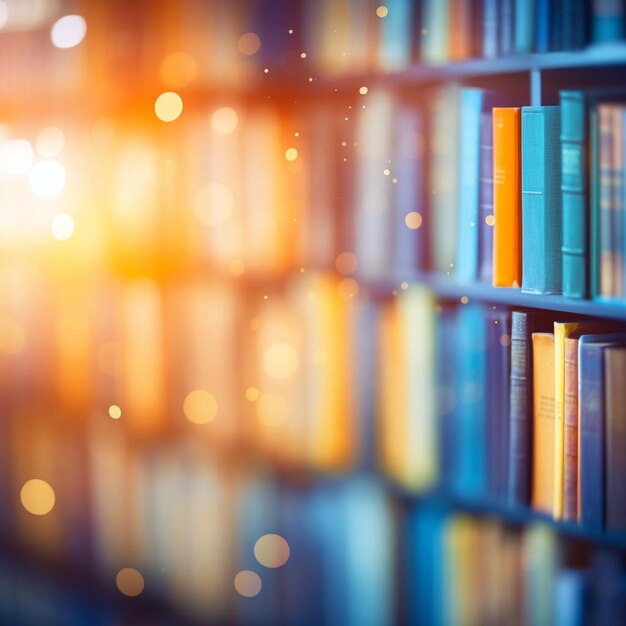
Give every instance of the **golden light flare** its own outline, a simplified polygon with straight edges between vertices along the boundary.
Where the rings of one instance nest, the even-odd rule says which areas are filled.
[[[246,390],[245,394],[246,398],[248,401],[253,402],[257,401],[260,395],[260,394],[257,388],[253,387],[248,387]]]
[[[135,597],[139,595],[143,592],[145,585],[144,577],[137,569],[126,567],[119,570],[116,576],[116,585],[120,592],[125,595],[131,597]]]
[[[281,536],[277,534],[266,534],[259,538],[255,544],[254,549],[255,557],[260,564],[268,568],[278,568],[283,566],[288,560],[290,556],[290,548],[288,542]]]
[[[75,228],[73,219],[68,213],[59,213],[53,217],[50,228],[52,236],[59,241],[65,241],[72,237]]]
[[[367,86],[361,86],[359,89],[359,94],[362,95],[366,95],[368,92],[369,91]]]
[[[10,176],[16,176],[24,173],[28,171],[32,165],[34,160],[34,152],[31,143],[24,139],[14,139],[6,142],[0,148],[0,171],[3,175]]]
[[[262,582],[260,577],[254,572],[250,570],[242,570],[235,575],[234,582],[234,587],[238,594],[244,597],[253,597],[259,594],[262,588]]]
[[[46,127],[37,136],[35,144],[37,153],[44,158],[54,158],[63,150],[65,143],[65,137],[63,131],[56,127]]]
[[[493,215],[489,215],[485,217],[485,223],[489,226],[494,226],[495,224],[495,216]]]
[[[379,5],[376,10],[376,14],[379,18],[383,18],[387,16],[389,12],[388,8],[383,5]]]
[[[183,404],[183,412],[188,421],[192,423],[201,425],[206,424],[214,420],[217,414],[218,408],[217,402],[214,396],[208,391],[201,389],[196,389],[187,394]]]
[[[341,253],[336,257],[335,262],[335,268],[339,273],[347,276],[353,274],[357,271],[358,267],[358,260],[356,256],[352,253],[347,251]]]
[[[338,290],[339,296],[343,299],[348,300],[354,298],[358,294],[359,290],[359,285],[357,281],[351,278],[347,278],[342,280],[341,280],[338,286]]]
[[[43,480],[39,479],[29,479],[23,486],[20,493],[21,502],[25,509],[30,513],[37,516],[42,516],[48,514],[54,507],[56,498],[54,491],[50,484]]]
[[[177,92],[169,91],[159,95],[156,100],[154,106],[154,110],[157,117],[162,121],[167,123],[172,122],[179,118],[183,111],[183,101],[181,97]]]
[[[286,160],[291,162],[295,161],[298,157],[298,150],[295,148],[291,147],[287,149],[286,148],[285,155]]]
[[[60,195],[64,190],[66,183],[66,173],[63,164],[57,160],[53,159],[46,159],[40,161],[33,166],[29,176],[29,184],[31,189],[36,196],[43,198],[51,198]]]

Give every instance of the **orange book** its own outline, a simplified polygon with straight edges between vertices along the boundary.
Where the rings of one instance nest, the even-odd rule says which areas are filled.
[[[520,108],[493,108],[493,142],[494,192],[493,203],[494,207],[493,252],[493,285],[497,287],[520,287],[522,280],[521,228],[521,137]]]
[[[554,421],[555,409],[554,356],[554,335],[550,333],[533,333],[532,337],[533,349],[533,429],[534,435],[533,454],[532,489],[532,504],[535,509],[552,515],[554,492],[554,457],[555,435]]]

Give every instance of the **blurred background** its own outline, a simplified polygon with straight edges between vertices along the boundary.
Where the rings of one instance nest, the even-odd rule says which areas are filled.
[[[611,556],[567,549],[546,525],[500,522],[473,503],[460,512],[431,491],[439,476],[435,416],[454,399],[450,381],[435,382],[435,319],[443,310],[429,291],[411,280],[432,265],[423,167],[427,129],[441,161],[455,123],[447,86],[435,94],[416,87],[392,91],[385,81],[414,64],[421,49],[425,59],[440,62],[442,51],[432,46],[417,2],[355,0],[3,0],[0,11],[0,623],[10,625],[156,626],[213,624],[378,625],[398,623],[551,623],[556,597],[575,598],[581,582],[568,566],[592,563],[597,580],[615,581]],[[468,33],[443,52],[445,59],[469,58],[474,52]],[[447,192],[446,174],[439,176],[440,194]],[[529,85],[511,83],[524,95]],[[378,89],[367,81],[376,72]]]

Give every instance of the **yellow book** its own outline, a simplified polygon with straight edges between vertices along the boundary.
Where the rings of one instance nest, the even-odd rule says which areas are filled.
[[[564,433],[565,379],[565,338],[579,336],[584,333],[594,333],[610,330],[606,323],[572,322],[554,322],[554,382],[555,386],[554,417],[554,454],[553,505],[552,512],[554,519],[563,519],[564,488]]]
[[[532,505],[534,509],[548,513],[553,510],[554,446],[554,389],[554,335],[550,333],[532,333],[533,354],[533,440]]]

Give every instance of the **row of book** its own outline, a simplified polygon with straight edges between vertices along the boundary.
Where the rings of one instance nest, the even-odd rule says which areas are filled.
[[[85,442],[60,428],[48,428],[49,439],[44,443],[39,433],[46,420],[42,419],[29,430],[33,440],[24,443],[21,452],[37,447],[17,470],[11,467],[9,495],[2,493],[3,528],[45,562],[67,562],[69,571],[94,572],[88,588],[102,591],[102,598],[114,593],[118,571],[133,567],[143,576],[145,597],[168,601],[189,623],[379,625],[396,623],[399,615],[409,623],[447,624],[462,623],[578,624],[601,614],[603,624],[619,623],[626,594],[623,565],[576,542],[560,541],[549,527],[538,524],[519,530],[491,519],[454,513],[442,502],[400,504],[377,478],[362,476],[309,483],[294,477],[272,475],[257,467],[222,465],[195,439],[145,448],[124,443],[112,421],[96,427]],[[62,576],[39,582],[42,596],[24,602],[29,580],[38,578],[34,570],[20,570],[21,576],[6,580],[13,568],[8,555],[3,555],[9,562],[1,567],[0,614],[8,624],[38,624],[34,615],[53,623],[77,623],[89,611],[87,600],[60,602],[69,592],[59,587]],[[47,515],[35,516],[12,505],[22,483],[34,473],[55,488],[56,504]],[[115,603],[101,604],[93,610],[106,623],[117,623]],[[233,583],[241,572],[258,576],[262,584],[251,589]],[[281,537],[280,547],[259,548],[259,539]],[[50,618],[62,611],[76,612],[75,621]],[[44,467],[41,457],[55,458]],[[56,462],[62,449],[64,464]]]
[[[611,322],[582,320],[566,315],[513,311],[506,307],[468,303],[455,306],[440,304],[435,315],[433,295],[424,288],[410,287],[384,308],[379,317],[379,412],[380,460],[385,471],[410,489],[424,489],[436,483],[460,497],[529,506],[552,517],[580,523],[589,530],[626,531],[626,509],[621,487],[626,476],[623,459],[624,419],[622,391],[626,353],[622,326]]]
[[[520,287],[524,292],[624,301],[624,257],[625,241],[623,213],[623,105],[616,102],[615,90],[574,90],[560,91],[560,105],[531,107],[494,106],[516,96],[504,96],[475,88],[451,89],[441,94],[440,111],[433,119],[430,184],[435,193],[428,207],[433,240],[432,267],[442,274],[452,274],[461,283],[481,280],[499,287]]]

